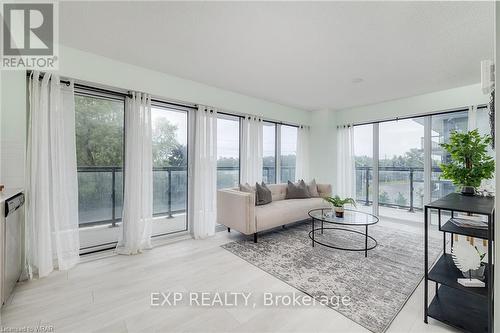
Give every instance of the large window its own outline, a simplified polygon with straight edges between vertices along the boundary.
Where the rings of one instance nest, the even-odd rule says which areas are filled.
[[[267,122],[263,122],[263,181],[266,183],[276,183],[276,124]]]
[[[432,140],[432,148],[431,157],[432,163],[431,200],[435,200],[455,191],[455,187],[450,180],[440,180],[441,172],[439,165],[442,163],[448,163],[451,159],[450,154],[445,151],[440,145],[440,144],[449,142],[449,138],[452,132],[455,131],[466,132],[468,129],[468,111],[464,111],[432,116],[431,115],[432,132],[431,136]]]
[[[282,125],[280,127],[281,136],[280,134],[280,178],[282,183],[286,183],[288,181],[295,181],[296,158],[297,146],[297,137],[298,131],[297,127]]]
[[[153,221],[153,235],[158,235],[187,230],[187,190],[188,186],[187,171],[187,123],[188,115],[187,111],[172,109],[165,105],[154,105],[151,112],[152,126],[153,191],[153,213],[156,218]]]
[[[219,114],[217,121],[217,188],[220,189],[222,188],[237,187],[239,183],[240,145],[240,118],[235,116],[223,115]]]

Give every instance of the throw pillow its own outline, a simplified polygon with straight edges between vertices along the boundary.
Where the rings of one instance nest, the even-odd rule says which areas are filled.
[[[256,206],[268,204],[272,202],[272,194],[270,190],[265,184],[263,181],[262,184],[256,183]]]
[[[240,184],[239,187],[240,191],[243,192],[250,193],[254,194],[255,198],[255,202],[257,206],[257,195],[256,190],[255,190],[247,183],[244,184]]]
[[[313,197],[319,197],[319,193],[317,187],[317,185],[315,179],[313,179],[309,184],[308,182],[307,187],[312,198]]]
[[[288,180],[287,187],[286,199],[299,199],[310,198],[311,196],[307,187],[307,186],[303,180],[302,180],[297,184],[295,184],[289,181]]]
[[[243,184],[240,184],[239,187],[240,191],[249,193],[253,193],[255,192],[253,188],[247,183]]]

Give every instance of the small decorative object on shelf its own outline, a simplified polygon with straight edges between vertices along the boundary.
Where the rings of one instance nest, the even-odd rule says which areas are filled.
[[[483,180],[492,178],[494,173],[495,163],[494,159],[488,154],[487,147],[491,144],[492,140],[491,136],[487,135],[481,136],[476,128],[475,130],[464,133],[455,131],[451,133],[449,143],[444,143],[440,145],[451,155],[451,162],[439,165],[442,171],[442,178],[451,180],[455,186],[460,188],[463,195],[471,196],[475,195]]]
[[[468,242],[462,241],[460,242],[456,242],[452,248],[452,257],[454,262],[457,267],[463,274],[465,278],[457,278],[458,283],[467,287],[483,287],[486,285],[480,280],[484,279],[485,266],[481,264],[485,254],[480,254],[478,248],[472,245]]]
[[[351,204],[356,207],[356,203],[354,199],[350,198],[346,198],[342,199],[337,195],[334,197],[328,197],[322,198],[326,201],[332,204],[333,205],[333,209],[335,212],[335,216],[339,218],[343,218],[344,214],[344,205],[347,204]]]
[[[476,220],[471,218],[451,218],[450,221],[454,224],[459,227],[470,228],[488,229],[488,224],[480,220]]]
[[[428,324],[428,317],[432,318],[451,326],[463,332],[482,333],[493,333],[493,316],[494,278],[493,259],[495,201],[494,197],[474,196],[465,196],[458,193],[452,193],[424,206],[424,250],[424,322]],[[437,215],[438,230],[442,232],[443,240],[443,254],[434,264],[429,257],[429,235],[431,212]],[[474,239],[484,240],[482,244],[486,247],[486,253],[482,253],[474,245]],[[431,282],[435,287],[434,296],[429,299],[429,289]],[[447,216],[448,220],[442,221],[443,216]],[[467,237],[458,239],[458,235]],[[451,244],[451,253],[447,252]]]

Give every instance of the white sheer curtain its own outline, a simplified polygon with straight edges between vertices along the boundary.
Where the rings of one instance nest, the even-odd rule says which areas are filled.
[[[262,119],[254,116],[246,116],[242,121],[242,135],[241,150],[240,154],[241,158],[240,171],[240,182],[244,184],[245,183],[254,184],[262,181],[263,155],[263,124]]]
[[[336,156],[337,162],[337,194],[342,197],[349,197],[354,198],[355,194],[355,167],[354,154],[353,125],[343,125],[337,127],[337,152]]]
[[[471,131],[477,128],[477,105],[472,105],[474,106],[469,106],[468,113],[468,131]]]
[[[117,247],[117,252],[121,254],[136,254],[145,249],[151,248],[151,244],[153,200],[152,162],[151,111],[151,100],[149,95],[133,92],[131,98],[127,98],[125,112],[125,154],[123,220],[119,241]]]
[[[195,126],[194,168],[194,180],[193,225],[193,236],[197,239],[202,239],[214,235],[215,231],[216,217],[217,167],[217,110],[215,109],[200,105],[196,113]]]
[[[79,260],[78,196],[75,125],[74,88],[73,81],[68,84],[61,83],[58,75],[47,73],[41,78],[39,73],[35,71],[29,81],[29,110],[27,152],[26,209],[26,230],[25,239],[26,255],[25,278],[45,277],[55,269],[66,270],[74,266]]]
[[[299,126],[297,136],[297,142],[296,165],[296,179],[298,180],[303,179],[309,182],[309,160],[310,162],[309,153],[309,143],[310,131],[308,126]]]

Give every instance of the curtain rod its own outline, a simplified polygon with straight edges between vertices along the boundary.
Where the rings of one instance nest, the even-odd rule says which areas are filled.
[[[96,92],[104,93],[113,95],[117,95],[123,97],[127,97],[131,98],[132,96],[130,91],[125,92],[117,89],[116,90],[103,88],[83,83],[75,79],[74,87],[91,91]],[[166,104],[174,106],[182,107],[186,108],[197,109],[197,104],[185,104],[178,102],[170,101],[165,99],[157,98],[151,95],[151,102],[158,103]],[[63,79],[60,79],[60,82],[69,85],[71,81]],[[32,71],[27,71],[27,77],[31,77]],[[40,73],[40,78],[43,78],[44,73]]]
[[[132,97],[131,92],[125,92],[117,90],[114,90],[97,87],[79,82],[78,80],[75,80],[74,87],[92,91],[122,96],[123,97]],[[170,101],[165,99],[157,98],[151,96],[151,102],[170,105],[187,108],[194,109],[198,109],[198,104],[187,103]],[[294,127],[298,128],[307,126],[309,125],[303,125],[291,123],[284,122],[277,120],[265,118],[262,117],[262,121],[277,124]],[[223,110],[218,112],[219,113],[225,115],[233,116],[237,117],[242,118],[246,116],[252,116],[254,115],[239,113],[241,112]],[[70,85],[70,80],[60,79],[60,82],[65,84]],[[27,74],[28,79],[31,75],[32,71],[28,69]],[[44,73],[42,71],[40,74],[40,78],[43,78]]]
[[[468,111],[470,109],[462,107],[461,108],[451,109],[435,112],[430,112],[418,114],[410,115],[402,117],[391,118],[373,121],[354,123],[351,125],[354,126],[368,125],[371,124],[382,123],[392,121],[404,120],[429,116],[441,115],[446,114],[460,112]],[[477,104],[477,109],[483,109],[488,107],[487,104],[479,104],[478,106]],[[341,126],[343,125],[338,125]]]

